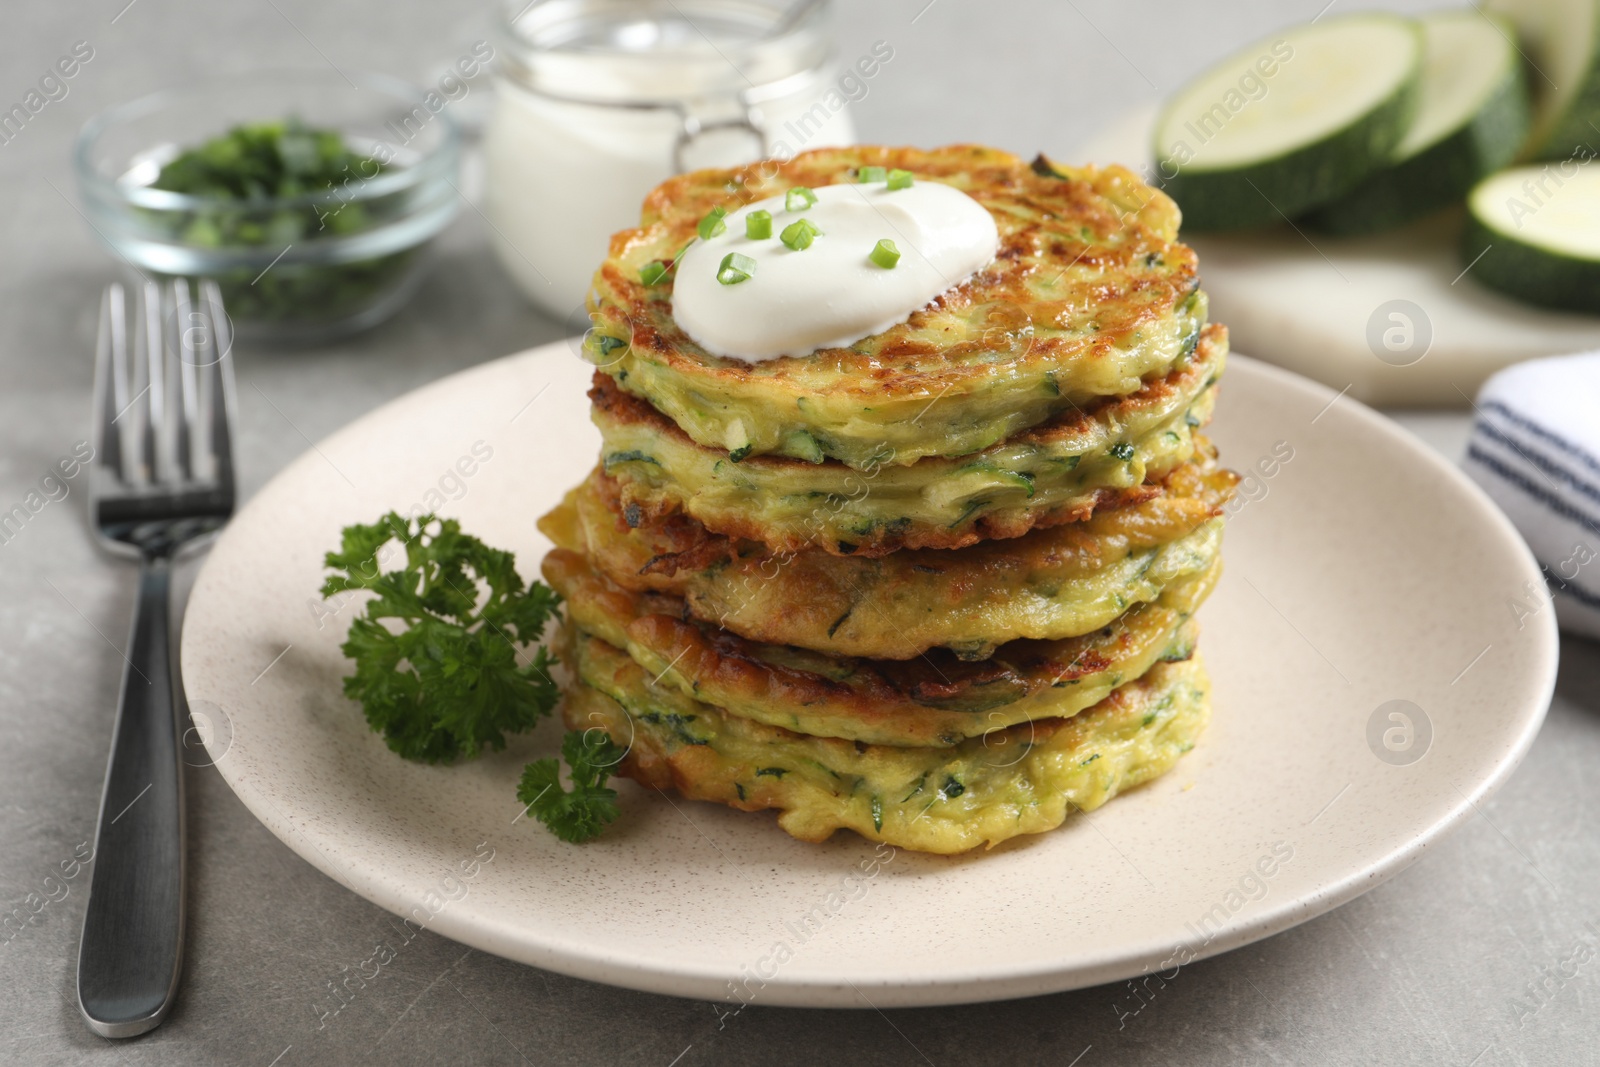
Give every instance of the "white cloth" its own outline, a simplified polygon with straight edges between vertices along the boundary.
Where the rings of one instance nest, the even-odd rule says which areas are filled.
[[[1511,518],[1541,565],[1561,629],[1600,639],[1600,353],[1535,360],[1515,365],[1489,378],[1478,395],[1476,420],[1464,462],[1465,470]],[[1530,611],[1544,610],[1536,589],[1525,592],[1520,602]]]

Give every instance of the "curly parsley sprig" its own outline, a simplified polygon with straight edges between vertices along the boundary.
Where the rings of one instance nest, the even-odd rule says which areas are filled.
[[[559,837],[571,843],[579,843],[596,837],[619,814],[615,790],[604,786],[609,774],[626,753],[603,730],[593,729],[586,731],[569,731],[563,739],[562,755],[569,767],[573,788],[567,792],[560,783],[558,760],[547,758],[526,765],[519,784],[518,797],[537,818]]]
[[[561,598],[540,581],[525,585],[516,570],[514,556],[462,532],[457,521],[428,514],[409,521],[392,511],[374,524],[345,527],[340,551],[327,553],[324,564],[333,571],[320,590],[325,598],[358,589],[376,594],[353,622],[341,649],[355,664],[355,673],[344,680],[345,694],[361,703],[369,725],[403,758],[434,763],[477,757],[485,748],[504,749],[507,735],[528,730],[553,709],[560,692],[549,674],[556,660],[543,646],[524,664],[518,664],[519,652],[539,640]],[[533,813],[563,840],[589,840],[617,815],[614,791],[603,787],[607,773],[624,753],[602,734],[594,741],[575,730],[563,742],[563,753],[573,768],[574,792],[560,790],[555,759],[530,763],[522,780],[553,783],[552,794],[535,803],[525,799]],[[391,541],[404,546],[404,568],[382,572],[378,556]]]

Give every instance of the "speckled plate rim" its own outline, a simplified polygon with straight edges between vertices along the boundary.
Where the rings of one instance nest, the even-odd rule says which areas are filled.
[[[1066,953],[1042,964],[1020,965],[1002,960],[944,968],[931,975],[918,959],[888,960],[884,973],[780,976],[761,985],[762,1004],[831,1007],[882,1007],[967,1003],[1034,995],[1099,984],[1137,975],[1171,962],[1176,945],[1169,937],[1133,938],[1095,953]],[[1517,767],[1537,733],[1554,689],[1558,639],[1551,612],[1542,612],[1525,633],[1526,684],[1506,716],[1499,754],[1437,818],[1365,863],[1344,868],[1318,886],[1255,909],[1185,957],[1185,963],[1221,953],[1284,930],[1341,905],[1403,870],[1443,835],[1460,825]],[[581,978],[663,994],[730,1001],[729,984],[740,977],[726,965],[687,957],[647,961],[575,938],[487,919],[465,906],[438,911],[429,928],[474,948]],[[1227,379],[1317,407],[1336,431],[1372,436],[1441,482],[1462,519],[1492,533],[1499,568],[1528,580],[1541,580],[1538,566],[1505,516],[1461,472],[1380,414],[1297,375],[1235,354]],[[483,365],[428,385],[360,418],[320,443],[284,470],[246,506],[217,543],[193,591],[182,643],[183,680],[192,699],[209,700],[215,682],[194,651],[209,638],[190,624],[218,607],[214,578],[220,567],[231,566],[230,543],[240,530],[262,520],[266,503],[284,494],[331,450],[368,439],[380,444],[401,405],[415,406],[432,392],[482,376],[487,384],[497,365],[570,358],[568,343],[557,343]],[[217,769],[250,811],[303,859],[368,900],[402,916],[426,899],[431,887],[395,878],[385,865],[345,846],[314,822],[299,822],[264,791],[231,739],[205,736]],[[768,823],[758,827],[761,834],[782,834]],[[568,474],[575,481],[583,469],[577,465]]]

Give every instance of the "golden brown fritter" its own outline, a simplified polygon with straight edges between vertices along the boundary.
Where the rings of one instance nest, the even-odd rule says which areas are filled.
[[[1145,485],[1193,458],[1195,431],[1208,422],[1227,351],[1226,329],[1209,326],[1192,357],[1132,395],[1107,398],[1067,412],[975,454],[957,458],[927,457],[907,466],[886,465],[862,472],[833,460],[816,463],[776,456],[751,456],[737,463],[720,451],[700,446],[650,405],[620,390],[608,376],[596,374],[591,415],[603,437],[602,465],[619,482],[625,505],[637,505],[649,516],[683,510],[714,532],[759,541],[780,552],[814,546],[839,555],[881,556],[901,548],[961,548],[987,538],[1017,537],[1035,528],[1086,519],[1098,507],[1117,502],[1125,505],[1156,493]]]
[[[778,809],[778,826],[802,841],[822,841],[841,827],[899,847],[948,855],[1055,828],[1074,812],[1094,810],[1112,797],[1167,772],[1192,747],[1209,719],[1209,683],[1199,659],[1160,664],[1073,718],[1042,720],[988,733],[952,748],[892,747],[805,736],[735,716],[651,681],[651,675],[621,651],[598,639],[566,631],[559,639],[564,659],[579,677],[568,685],[562,716],[571,729],[601,728],[629,751],[617,771],[645,785],[750,811]]]
[[[642,226],[616,234],[595,280],[594,328],[586,340],[586,353],[623,388],[661,410],[700,445],[727,454],[835,459],[858,469],[973,453],[1101,397],[1137,392],[1143,379],[1161,376],[1192,349],[1207,315],[1193,251],[1176,240],[1180,214],[1172,201],[1123,168],[1063,167],[1041,158],[1030,165],[1000,150],[960,145],[931,151],[879,147],[829,148],[735,170],[702,170],[663,182],[644,202]],[[899,168],[964,191],[992,212],[1002,243],[996,261],[904,322],[846,348],[755,363],[709,355],[678,327],[671,315],[672,281],[645,286],[639,272],[651,261],[671,261],[696,235],[697,223],[715,206],[730,210],[790,189],[854,181],[859,166]]]
[[[847,656],[904,660],[941,646],[966,659],[985,659],[997,646],[1019,638],[1056,639],[1087,633],[1106,625],[1131,605],[1155,599],[1172,580],[1205,569],[1220,551],[1222,510],[1238,478],[1206,458],[1204,463],[1184,464],[1158,485],[1156,495],[1127,507],[1101,510],[1085,521],[1041,529],[1009,541],[985,541],[961,550],[905,550],[877,558],[836,556],[816,549],[777,554],[759,543],[714,534],[683,512],[652,518],[624,507],[617,482],[598,469],[539,524],[557,545],[586,555],[596,569],[626,589],[680,596],[690,617],[724,627],[748,639]]]
[[[743,717],[803,733],[888,745],[947,746],[1018,722],[1073,715],[1160,661],[1188,657],[1197,632],[1190,618],[1214,586],[1221,562],[1172,583],[1156,600],[1136,606],[1094,633],[1057,641],[1015,640],[984,661],[963,661],[942,648],[902,662],[832,656],[785,646],[752,642],[712,625],[686,620],[681,599],[627,591],[594,572],[582,555],[556,548],[543,561],[544,578],[563,598],[571,624],[624,650],[663,685]]]

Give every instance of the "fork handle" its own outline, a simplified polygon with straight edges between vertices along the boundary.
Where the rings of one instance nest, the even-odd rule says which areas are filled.
[[[173,1003],[181,966],[184,925],[184,813],[178,701],[169,633],[171,564],[167,558],[145,558],[141,568],[137,603],[98,821],[93,870],[80,947],[77,981],[79,1006],[92,1031],[108,1038],[132,1037],[158,1027]]]

